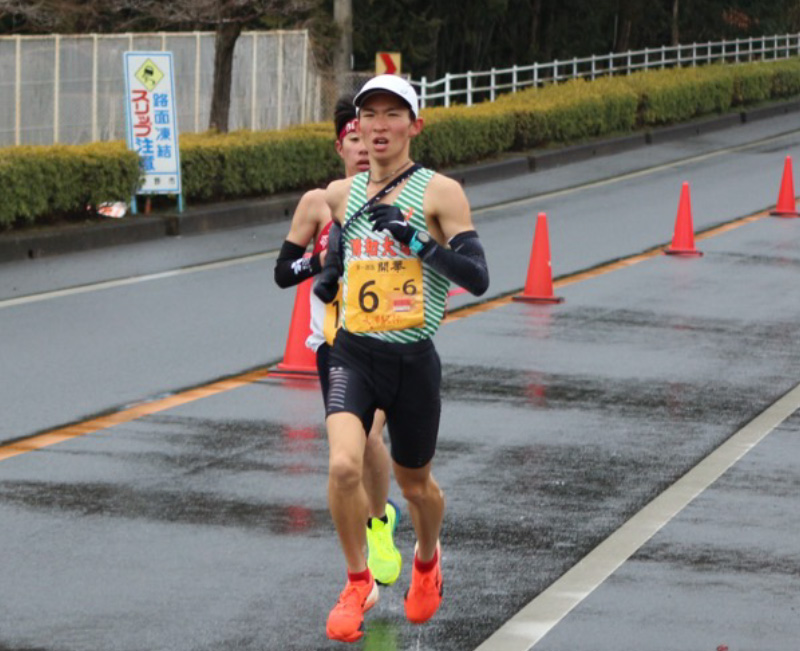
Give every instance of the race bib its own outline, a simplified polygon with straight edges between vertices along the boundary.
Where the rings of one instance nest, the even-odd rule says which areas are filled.
[[[424,301],[422,265],[419,259],[395,259],[361,260],[351,261],[348,266],[348,288],[345,315],[347,329],[352,332],[373,332],[404,329],[424,326]]]
[[[343,286],[340,281],[337,294],[334,300],[330,303],[325,305],[324,321],[323,326],[323,334],[327,343],[332,346],[337,331],[340,326]]]

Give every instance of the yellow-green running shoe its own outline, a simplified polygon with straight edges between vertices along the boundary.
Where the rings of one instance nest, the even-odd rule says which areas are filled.
[[[402,565],[402,558],[393,541],[393,535],[399,519],[399,513],[395,504],[391,500],[387,502],[385,512],[388,520],[385,524],[380,518],[370,518],[367,527],[368,561],[368,566],[375,580],[381,585],[391,585],[397,580],[400,574]]]

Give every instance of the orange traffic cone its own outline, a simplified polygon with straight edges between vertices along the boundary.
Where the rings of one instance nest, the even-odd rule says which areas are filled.
[[[275,377],[301,379],[318,379],[315,353],[304,345],[311,332],[310,327],[310,295],[313,281],[311,277],[299,284],[296,293],[291,322],[283,361],[276,365],[270,376]]]
[[[553,290],[549,242],[546,214],[542,212],[538,214],[528,271],[526,283],[522,294],[514,296],[512,300],[517,301],[536,303],[556,303],[563,302],[563,298],[554,296]]]
[[[695,248],[693,227],[690,200],[690,191],[688,182],[684,182],[682,186],[677,215],[673,239],[671,245],[663,251],[667,254],[689,256],[701,256],[704,254]]]
[[[785,217],[796,217],[800,216],[796,209],[795,197],[793,183],[793,178],[791,156],[786,156],[781,185],[777,204],[775,209],[770,212],[771,215]]]

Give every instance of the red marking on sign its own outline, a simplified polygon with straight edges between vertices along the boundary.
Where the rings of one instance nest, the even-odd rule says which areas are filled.
[[[381,52],[380,55],[382,61],[385,67],[385,74],[396,74],[397,69],[392,58],[390,53],[385,52]]]
[[[395,299],[393,302],[393,307],[395,312],[405,312],[410,311],[413,305],[413,299],[409,298],[410,299]]]

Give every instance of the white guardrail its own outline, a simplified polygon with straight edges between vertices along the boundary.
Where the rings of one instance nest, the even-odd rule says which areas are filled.
[[[660,69],[677,66],[694,66],[716,62],[739,63],[763,60],[785,59],[800,54],[800,34],[787,34],[653,48],[542,63],[485,71],[448,74],[438,80],[429,82],[426,77],[411,82],[417,89],[422,107],[431,106],[450,106],[455,103],[470,105],[478,101],[494,100],[499,94],[516,91],[529,87],[576,78],[594,79],[603,75],[628,74],[645,69]]]

